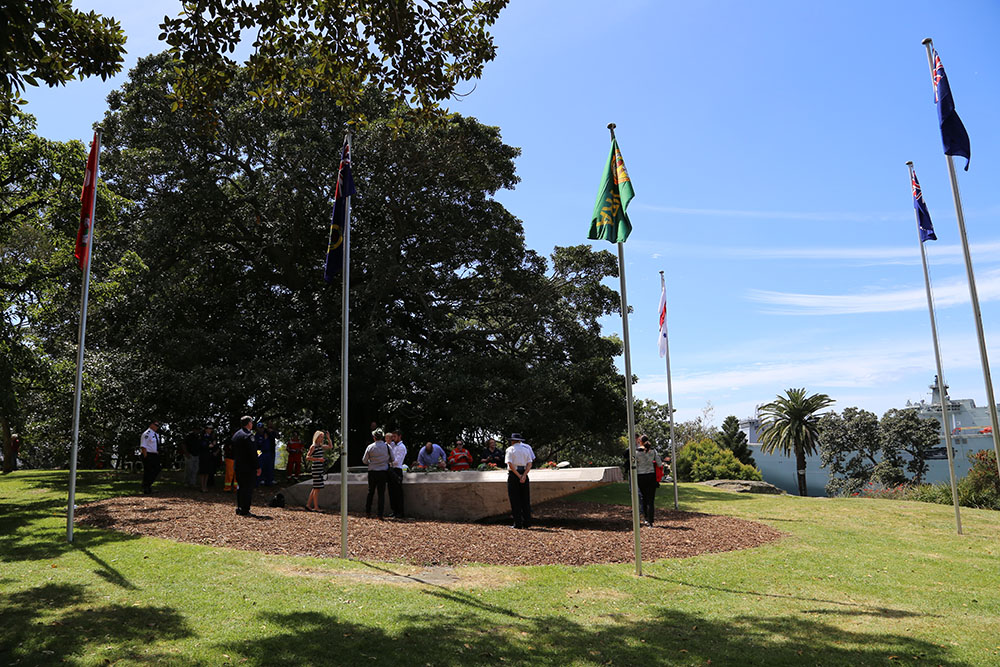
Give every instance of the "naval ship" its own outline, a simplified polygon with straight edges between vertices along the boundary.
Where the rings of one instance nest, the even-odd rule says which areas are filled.
[[[993,449],[992,429],[988,406],[976,406],[974,399],[948,399],[946,414],[943,420],[938,379],[935,375],[933,384],[929,385],[931,401],[921,400],[917,404],[908,400],[905,407],[917,409],[920,417],[944,421],[951,432],[956,480],[966,476],[970,469],[969,454],[985,449]],[[761,452],[759,439],[762,429],[761,419],[756,415],[740,421],[740,428],[746,435],[757,466],[761,470],[764,480],[792,494],[798,494],[798,489],[795,474],[795,459],[777,453],[770,455]],[[949,474],[943,429],[938,447],[933,449],[927,459],[929,469],[924,481],[931,483],[949,483]],[[809,496],[826,496],[825,486],[829,480],[829,471],[821,467],[821,457],[817,454],[806,457],[806,483]]]

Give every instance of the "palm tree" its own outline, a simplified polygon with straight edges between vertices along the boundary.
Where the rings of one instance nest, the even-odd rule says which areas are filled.
[[[761,436],[762,452],[772,454],[776,449],[787,456],[795,454],[799,496],[806,496],[807,492],[805,476],[806,454],[816,454],[819,440],[817,425],[819,418],[816,413],[835,402],[827,394],[814,394],[806,397],[806,388],[792,389],[786,390],[786,396],[778,395],[774,401],[761,407],[760,412],[761,417],[766,426]]]

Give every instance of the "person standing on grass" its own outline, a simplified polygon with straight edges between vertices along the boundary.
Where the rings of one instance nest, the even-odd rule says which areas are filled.
[[[306,459],[311,471],[313,484],[306,505],[307,511],[319,511],[318,499],[320,490],[324,488],[325,468],[325,458],[322,450],[332,448],[332,443],[328,431],[321,431],[317,430],[314,434],[311,445],[306,455]]]
[[[240,516],[250,516],[250,510],[256,479],[260,472],[257,461],[257,452],[252,429],[254,420],[249,416],[243,416],[241,420],[242,427],[236,431],[232,437],[235,474],[237,486],[237,505],[236,514]]]
[[[656,478],[656,465],[663,465],[659,456],[646,435],[638,435],[636,439],[636,462],[637,484],[641,512],[646,526],[653,526],[655,494],[659,484]]]
[[[389,445],[392,456],[387,478],[388,492],[392,517],[400,519],[404,517],[403,478],[403,467],[407,451],[406,447],[401,438],[401,433],[398,429],[389,433],[386,440]]]
[[[506,449],[505,460],[508,470],[508,478],[507,482],[509,502],[511,506],[514,528],[523,529],[531,528],[530,486],[528,476],[535,456],[531,447],[523,441],[521,434],[514,432],[511,436],[511,445]]]
[[[158,431],[160,427],[159,421],[155,420],[150,423],[149,428],[142,434],[140,444],[143,466],[142,492],[149,495],[152,491],[152,486],[161,469],[160,462],[161,437]]]
[[[377,492],[378,496],[377,507],[379,520],[384,519],[384,496],[392,454],[390,446],[385,441],[384,431],[377,428],[372,433],[374,442],[368,446],[362,458],[363,463],[368,465],[368,492],[366,502],[366,516],[371,517],[372,499]]]

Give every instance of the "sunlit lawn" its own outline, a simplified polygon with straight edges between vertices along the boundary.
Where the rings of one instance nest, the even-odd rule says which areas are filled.
[[[955,536],[951,507],[887,500],[744,496],[690,484],[681,486],[681,509],[758,519],[789,534],[784,540],[756,549],[644,564],[644,577],[636,578],[633,564],[578,567],[460,567],[444,573],[401,564],[283,557],[176,543],[78,526],[73,547],[65,542],[66,472],[25,472],[0,477],[0,665],[55,664],[203,664],[296,665],[621,664],[882,665],[891,664],[1000,665],[1000,513],[963,509],[965,536]],[[87,471],[78,483],[78,501],[136,492],[136,479]],[[591,501],[628,503],[627,487],[616,485],[576,496]],[[437,578],[423,584],[391,573]],[[673,503],[666,485],[659,499],[664,508]]]

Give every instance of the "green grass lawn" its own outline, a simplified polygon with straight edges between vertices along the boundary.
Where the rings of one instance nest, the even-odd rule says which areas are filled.
[[[454,568],[445,584],[421,583],[390,575],[419,573],[422,568],[400,564],[284,557],[177,543],[78,526],[74,546],[65,542],[66,472],[26,471],[0,477],[0,665],[58,664],[355,665],[573,664],[796,665],[1000,665],[1000,513],[963,509],[964,536],[955,535],[951,507],[876,499],[828,499],[737,495],[696,485],[681,485],[681,509],[731,515],[764,522],[789,534],[784,540],[756,549],[644,564],[644,577],[636,578],[633,565]],[[78,502],[136,491],[138,481],[111,473],[83,472],[78,483]],[[616,485],[577,495],[580,500],[627,504],[627,487]],[[662,487],[658,504],[672,506],[670,488]]]

